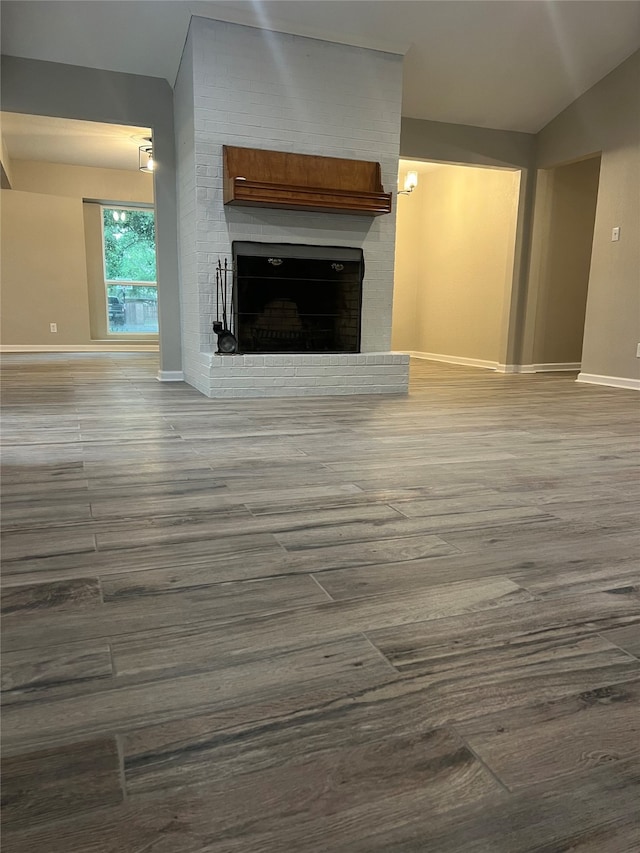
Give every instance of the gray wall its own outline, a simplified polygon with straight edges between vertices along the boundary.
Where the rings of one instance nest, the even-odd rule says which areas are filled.
[[[174,108],[176,135],[177,179],[179,222],[178,236],[181,291],[181,321],[184,332],[182,336],[182,362],[185,379],[204,394],[208,393],[209,387],[208,377],[202,375],[200,364],[201,338],[194,330],[199,328],[201,310],[196,249],[198,242],[198,191],[196,187],[196,158],[193,47],[192,38],[188,36],[183,52],[174,90]],[[202,149],[199,142],[199,154],[212,154],[214,149]],[[208,188],[200,188],[200,200],[209,193]],[[210,306],[203,305],[206,309],[210,314]],[[204,279],[208,285],[208,275]]]
[[[532,362],[536,310],[535,293],[527,299],[535,168],[544,169],[603,152],[587,307],[583,357],[583,373],[630,378],[638,377],[640,363],[634,356],[640,336],[640,247],[637,236],[640,230],[640,115],[638,89],[640,58],[639,51],[578,99],[536,135],[403,118],[399,154],[406,158],[522,169],[511,309],[502,349],[504,363]],[[160,301],[161,370],[181,369],[174,136],[172,91],[165,80],[6,56],[2,58],[2,108],[6,111],[153,127],[158,162],[164,167],[154,175],[158,234],[158,281]],[[621,225],[621,242],[610,243],[612,226]]]
[[[546,234],[550,213],[546,171],[602,153],[589,278],[581,369],[584,375],[637,381],[640,377],[640,362],[635,355],[640,336],[640,90],[640,52],[635,53],[558,115],[536,135],[409,119],[402,120],[401,157],[495,167],[515,166],[523,169],[510,320],[503,351],[505,363],[529,364],[550,358],[547,346],[543,355],[540,350],[541,329],[536,327],[549,312],[537,300],[547,298],[539,280],[549,243]],[[621,226],[621,241],[611,243],[611,228]],[[559,359],[560,350],[555,346],[552,360]]]
[[[154,177],[158,255],[158,279],[160,346],[160,369],[164,371],[181,371],[180,322],[180,304],[179,299],[173,110],[173,94],[167,80],[8,56],[2,56],[1,98],[3,111],[111,123],[152,127],[156,159],[158,167]]]
[[[538,167],[547,168],[573,161],[598,152],[602,154],[586,311],[582,363],[582,374],[640,380],[640,361],[635,357],[640,334],[640,50],[569,106],[538,134]],[[611,229],[620,225],[620,242],[611,242]]]
[[[482,166],[513,167],[530,168],[534,162],[535,152],[535,138],[533,134],[496,130],[470,126],[407,118],[402,118],[400,150],[402,158],[439,161]]]

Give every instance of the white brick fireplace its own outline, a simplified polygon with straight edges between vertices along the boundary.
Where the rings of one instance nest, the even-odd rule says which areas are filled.
[[[384,190],[395,189],[398,165],[402,73],[401,56],[200,18],[193,18],[175,89],[175,118],[177,133],[183,363],[186,380],[210,397],[239,397],[407,392],[408,356],[390,351],[395,235],[395,213],[375,217],[329,213],[223,206],[222,145],[230,145],[381,162]],[[215,266],[219,258],[231,260],[233,240],[362,248],[366,267],[362,295],[361,353],[216,355],[216,337],[211,328],[215,315]]]

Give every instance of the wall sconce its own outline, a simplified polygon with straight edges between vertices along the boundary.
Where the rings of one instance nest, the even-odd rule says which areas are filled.
[[[404,194],[409,195],[414,191],[418,184],[418,175],[417,171],[408,171],[404,181],[404,189],[398,191],[398,195]]]
[[[139,170],[143,172],[153,172],[155,167],[153,155],[153,148],[151,144],[139,147]],[[151,143],[150,137],[147,142]]]

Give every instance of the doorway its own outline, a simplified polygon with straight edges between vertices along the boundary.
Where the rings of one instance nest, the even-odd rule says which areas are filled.
[[[532,349],[532,360],[536,369],[579,369],[581,365],[585,318],[601,160],[600,154],[590,158],[540,171],[538,176],[539,218],[534,232],[531,273],[531,281],[535,305],[535,320]]]
[[[2,190],[2,260],[3,294],[2,338],[4,349],[52,351],[87,351],[125,349],[158,349],[157,322],[145,321],[156,305],[153,175],[140,172],[138,154],[140,144],[151,132],[146,128],[15,113],[2,113],[2,142],[5,183]],[[128,255],[127,266],[109,265],[105,250],[113,246],[112,256]],[[111,289],[115,284],[120,289],[114,294]]]
[[[501,349],[512,289],[518,204],[520,187],[520,171],[516,169],[471,166],[400,160],[400,185],[409,169],[418,172],[418,185],[412,193],[398,196],[392,347],[422,358],[496,369],[502,358]]]

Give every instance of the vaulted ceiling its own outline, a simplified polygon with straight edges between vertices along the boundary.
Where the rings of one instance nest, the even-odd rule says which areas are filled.
[[[635,0],[563,0],[557,3],[546,0],[446,0],[442,1],[366,0],[241,0],[237,2],[149,0],[49,0],[38,2],[4,0],[0,9],[2,17],[2,52],[6,54],[166,78],[173,85],[191,14],[405,54],[403,116],[535,133],[571,102],[640,47],[640,3]]]

